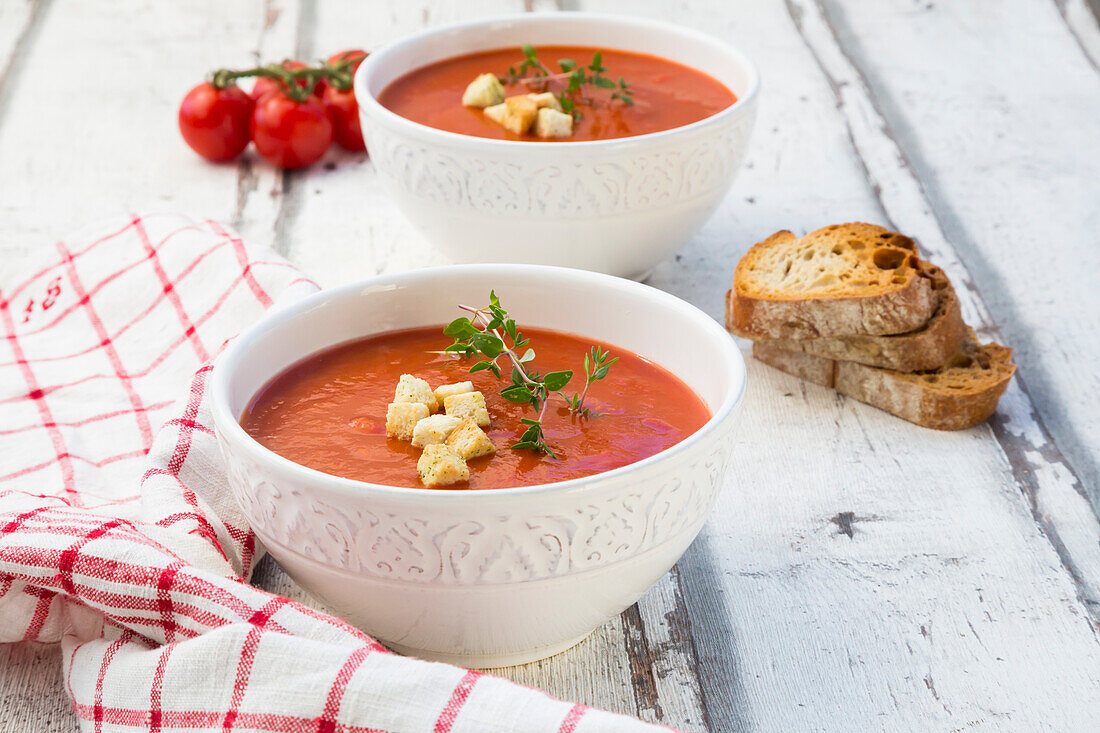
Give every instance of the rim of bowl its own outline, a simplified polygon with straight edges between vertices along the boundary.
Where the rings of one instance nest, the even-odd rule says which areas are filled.
[[[743,357],[729,333],[713,319],[694,305],[669,293],[641,283],[600,273],[554,266],[489,263],[439,266],[376,276],[319,291],[283,307],[276,306],[237,336],[215,360],[212,387],[212,408],[216,430],[228,429],[225,440],[263,460],[274,462],[277,468],[290,472],[314,485],[323,484],[325,489],[349,496],[360,497],[379,492],[408,498],[421,497],[447,501],[459,501],[468,496],[503,497],[571,490],[592,482],[640,470],[679,454],[711,432],[731,414],[743,398],[747,385],[747,372]],[[733,362],[740,378],[731,385],[723,400],[704,425],[678,443],[646,458],[608,471],[559,482],[487,489],[443,490],[418,487],[402,487],[357,480],[331,474],[299,464],[264,446],[245,431],[229,407],[226,364],[248,348],[249,343],[286,320],[331,299],[377,285],[397,285],[430,277],[439,272],[505,272],[518,270],[546,272],[589,280],[592,284],[618,288],[622,291],[640,293],[657,299],[713,332],[717,347]]]
[[[425,29],[385,44],[382,48],[369,54],[356,71],[353,83],[356,99],[364,113],[368,110],[391,124],[410,126],[420,133],[443,141],[506,147],[521,146],[534,149],[589,147],[648,141],[715,124],[751,106],[758,94],[761,82],[757,65],[736,47],[697,30],[676,24],[612,14],[577,11],[564,11],[545,14],[516,14],[500,15]],[[404,45],[461,30],[500,23],[521,21],[530,25],[563,20],[569,21],[592,20],[654,30],[680,36],[685,41],[706,45],[733,58],[749,77],[748,91],[729,106],[707,117],[689,124],[644,134],[599,140],[554,142],[527,140],[504,140],[457,133],[432,127],[406,118],[384,107],[367,88],[366,78],[387,54]],[[421,67],[412,67],[402,73],[407,73]]]

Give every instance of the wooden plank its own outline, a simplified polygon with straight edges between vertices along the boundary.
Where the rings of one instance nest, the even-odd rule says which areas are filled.
[[[1095,46],[1100,34],[1095,19],[1079,18],[1076,37],[1052,3],[1012,3],[992,14],[971,3],[943,3],[915,14],[906,0],[875,4],[829,2],[827,8],[850,58],[865,71],[869,88],[879,101],[879,110],[921,185],[936,224],[981,286],[990,311],[1021,367],[1021,378],[1048,428],[1095,506],[1100,508],[1100,380],[1094,365],[1100,360],[1100,295],[1090,274],[1100,271],[1100,209],[1097,205],[1097,173],[1100,161],[1100,73],[1074,41]],[[932,55],[921,52],[933,39],[940,50]],[[957,120],[963,109],[970,122],[962,129]],[[893,52],[878,53],[883,44]]]
[[[698,658],[696,653],[694,633],[683,593],[679,566],[659,581],[634,607],[623,614],[634,681],[635,698],[639,712],[649,720],[669,725],[684,731],[713,731],[704,703]]]
[[[965,316],[983,335],[1015,346],[1024,338],[1039,346],[1061,339],[1073,341],[1055,360],[1038,353],[1025,341],[1015,352],[1021,367],[991,425],[1038,522],[1078,584],[1078,593],[1095,621],[1100,624],[1100,527],[1087,499],[1100,503],[1093,477],[1100,439],[1089,431],[1098,424],[1095,409],[1100,403],[1079,378],[1096,379],[1091,366],[1100,358],[1100,336],[1090,331],[1090,321],[1100,327],[1100,293],[1079,273],[1100,262],[1097,234],[1082,223],[1095,212],[1095,171],[1100,169],[1100,152],[1084,138],[1100,139],[1100,80],[1079,57],[1076,69],[1069,58],[1054,58],[1041,77],[1022,86],[1047,86],[1067,75],[1071,86],[1054,93],[1077,96],[1079,79],[1086,79],[1080,105],[1094,110],[1095,119],[1085,119],[1070,108],[1056,126],[1065,129],[1066,147],[1050,146],[1041,158],[1030,157],[1018,140],[1015,157],[1005,160],[1002,152],[981,153],[981,159],[966,159],[962,148],[955,159],[939,157],[922,134],[894,135],[895,128],[872,102],[873,91],[841,47],[821,6],[799,1],[793,6],[802,12],[802,30],[836,88],[845,90],[837,99],[850,120],[859,151],[894,226],[915,236],[933,261],[942,266],[954,282],[967,285],[960,294]],[[960,177],[977,186],[973,171],[996,165],[1016,168],[997,181],[998,196],[957,183],[949,208],[973,212],[971,219],[951,221],[962,232],[954,238],[966,245],[959,254],[949,242],[943,221],[953,214],[940,215],[935,190]],[[1055,235],[1065,255],[1042,258],[1057,263],[1042,294],[1035,292],[1034,267],[1019,267],[1052,226],[1069,230]],[[902,47],[929,32],[912,23],[864,18],[858,5],[835,16],[860,25],[863,34],[872,21],[879,35]],[[1083,188],[1083,197],[1036,196],[1027,174],[1036,165],[1057,167],[1068,180],[1061,186]],[[1022,54],[1024,48],[1010,48],[1017,30],[986,23],[981,30],[988,46]],[[940,158],[933,186],[922,186],[921,164],[909,163],[920,155]],[[944,96],[931,104],[966,98],[975,80],[962,80],[958,89],[936,92]],[[1025,201],[1061,218],[1057,223],[1023,214]],[[893,67],[885,70],[902,85],[913,84],[912,73]],[[1017,234],[991,237],[989,232],[1010,218]],[[994,295],[990,307],[977,293],[976,284],[985,281]],[[1023,8],[1019,17],[1032,31],[1043,32],[1039,17],[1026,17]],[[910,106],[931,124],[936,115],[917,102]],[[1044,16],[1052,31],[1065,33],[1054,12]],[[951,15],[942,21],[949,28],[967,25]],[[924,150],[911,157],[899,145],[921,146]],[[1013,290],[1011,304],[1006,307],[1001,288]],[[1053,315],[1078,310],[1080,318],[1067,319]],[[1073,50],[1068,37],[1052,48]],[[1048,423],[1043,418],[1064,411],[1071,413]],[[914,99],[928,97],[903,90],[898,92]],[[1029,314],[1022,325],[1014,317],[1021,311]],[[1093,164],[1072,164],[1071,158],[1085,158]],[[1041,328],[1037,321],[1043,314],[1052,320]],[[884,64],[865,56],[856,56],[866,63]],[[849,43],[850,54],[856,54],[860,44]],[[976,263],[973,275],[962,259]],[[975,100],[975,106],[984,110],[987,100]],[[983,130],[994,122],[978,118]],[[944,55],[956,52],[955,38]],[[1027,325],[1049,333],[1029,333]],[[953,63],[966,69],[966,61],[957,59]]]
[[[631,12],[696,27],[744,48],[766,72],[765,97],[744,168],[720,210],[679,256],[657,267],[647,282],[690,301],[720,320],[723,316],[723,297],[737,259],[750,244],[766,234],[804,219],[806,212],[821,212],[842,202],[853,218],[878,219],[882,212],[866,187],[861,170],[852,161],[844,123],[833,114],[834,102],[828,89],[807,76],[796,60],[810,61],[800,40],[789,33],[789,20],[781,13],[744,13],[719,5],[672,8],[660,3],[631,4]],[[735,638],[726,606],[719,604],[717,570],[706,549],[710,545],[704,534],[681,561],[678,569],[637,604],[644,631],[658,655],[650,667],[657,681],[666,724],[717,731],[740,730],[749,724],[749,708],[732,644]],[[623,12],[621,3],[584,2],[584,10]],[[766,90],[783,88],[787,103],[773,98]],[[804,161],[802,168],[785,165],[788,160]],[[638,654],[636,660],[645,664],[644,655]]]
[[[1066,23],[1094,68],[1100,69],[1100,21],[1098,15],[1100,3],[1094,3],[1090,8],[1088,0],[1055,0],[1056,4]]]
[[[121,12],[116,7],[60,0],[49,8],[36,42],[23,58],[19,78],[37,83],[21,83],[4,105],[10,110],[31,110],[35,113],[6,114],[0,131],[0,190],[5,228],[4,253],[29,252],[48,238],[131,209],[180,210],[230,221],[237,215],[238,182],[234,166],[206,164],[185,146],[176,129],[176,109],[184,93],[214,67],[251,64],[257,46],[269,57],[293,53],[297,2],[277,0],[227,4],[212,0],[196,4],[166,4],[136,12]],[[72,74],[73,56],[88,59],[95,74]],[[244,216],[245,232],[254,217]]]
[[[673,573],[629,612],[565,655],[507,673],[557,694],[693,730],[883,727],[882,712],[894,727],[1069,727],[1096,717],[1097,684],[1079,671],[1097,667],[1097,644],[1068,573],[1029,512],[1078,517],[1059,463],[1041,451],[1045,436],[1024,429],[1012,464],[984,429],[953,436],[933,435],[752,364],[753,388],[743,414],[753,422],[740,439],[739,484],[723,496],[710,526]],[[132,113],[157,133],[139,129],[134,150],[125,149],[122,133],[95,129],[57,152],[40,150],[42,120],[0,124],[0,200],[9,243],[56,235],[123,197],[137,205],[163,189],[165,170],[179,178],[164,206],[232,219],[256,243],[273,243],[327,283],[435,260],[373,182],[369,164],[334,154],[334,168],[284,177],[254,159],[235,169],[202,165],[174,136],[174,107],[198,70],[229,63],[224,49],[258,47],[264,56],[307,55],[490,8],[454,3],[393,4],[390,17],[306,1],[304,24],[297,23],[298,4],[266,3],[259,9],[209,5],[198,28],[169,8],[123,21],[117,33],[169,34],[148,44],[115,43],[118,55],[103,61],[113,69],[139,61],[138,86],[149,98],[124,102],[110,123]],[[663,264],[650,281],[699,304],[717,317],[732,264],[749,243],[778,228],[812,228],[838,216],[920,223],[910,194],[880,201],[864,172],[891,182],[897,173],[866,152],[882,145],[857,123],[869,96],[837,111],[837,73],[818,74],[829,34],[811,39],[812,54],[784,6],[775,3],[750,14],[719,6],[672,8],[651,1],[628,8],[738,40],[765,68],[766,96],[748,166],[719,213],[676,262]],[[34,680],[59,674],[56,655],[28,661],[26,646],[0,649],[0,695],[20,694]],[[106,10],[53,8],[43,31],[55,49],[83,42],[75,29],[104,32]],[[14,708],[29,717],[0,718],[0,730],[54,719],[73,729],[63,696],[39,696]],[[262,564],[256,579],[267,587],[302,597],[272,562]],[[1092,525],[1082,521],[1053,527],[1082,546]],[[98,179],[93,163],[137,170],[130,179]],[[24,69],[53,70],[36,45]],[[1010,394],[1007,426],[1036,425],[1025,421]],[[1036,504],[1031,510],[1018,491],[1031,477]],[[166,43],[177,61],[155,68]],[[585,3],[586,9],[624,10],[625,4]],[[110,142],[97,151],[76,147],[91,139]],[[74,30],[57,32],[59,9]],[[9,196],[28,183],[37,195]],[[36,204],[56,200],[57,216]],[[166,95],[162,77],[180,87]],[[222,35],[204,46],[210,27]],[[816,11],[797,5],[799,18]],[[1066,698],[1083,703],[1064,711]]]
[[[5,97],[10,95],[9,87],[13,85],[24,57],[33,43],[35,30],[44,11],[44,0],[18,0],[0,5],[0,121],[5,109]]]
[[[1086,673],[1100,662],[1096,632],[1071,573],[1037,524],[1011,464],[988,427],[953,435],[926,431],[752,363],[745,414],[753,423],[743,431],[737,454],[745,457],[738,490],[723,494],[709,527],[680,563],[681,583],[693,626],[707,711],[715,730],[881,727],[885,719],[895,728],[1082,726],[1099,715],[1097,683]],[[726,235],[703,232],[681,258],[705,256],[710,276],[689,265],[678,278],[659,269],[653,280],[720,314],[719,296],[737,258],[749,243],[781,227],[805,230],[840,219],[897,220],[902,229],[930,239],[912,212],[920,203],[882,188],[913,189],[913,179],[888,166],[872,99],[832,65],[840,49],[814,28],[821,9],[808,2],[757,8],[750,14],[713,8],[676,18],[677,9],[646,3],[632,6],[643,14],[681,22],[739,41],[765,68],[765,99],[750,162],[714,225]],[[1096,524],[1048,451],[1028,454],[1046,480],[1061,475],[1064,481],[1050,489],[1050,503],[1062,506],[1074,538],[1084,548]],[[791,142],[843,151],[848,158],[821,168],[819,151],[790,150]],[[1022,425],[1028,414],[1010,394],[1002,422]],[[784,201],[795,207],[773,225],[757,213],[762,202],[773,216]],[[966,109],[944,118],[965,128]],[[939,247],[932,258],[947,264],[951,250]],[[773,155],[772,167],[759,168],[758,157]],[[880,38],[866,27],[860,38]],[[1068,710],[1064,699],[1084,701]]]
[[[293,207],[293,198],[290,192],[294,173],[282,171],[267,163],[250,146],[235,165],[236,173],[236,188],[231,216],[226,219],[249,243],[273,248],[278,246],[280,223],[288,210]],[[285,58],[309,58],[303,46],[305,19],[312,11],[313,4],[304,0],[266,0],[259,9],[258,27],[250,30],[256,39],[250,62],[265,63]],[[226,65],[226,61],[213,61],[213,68]],[[197,166],[204,168],[212,167],[200,161],[196,161]]]
[[[66,733],[79,729],[76,718],[63,691],[64,687],[60,645],[6,644],[0,647],[0,708],[0,731],[33,731],[43,733]]]

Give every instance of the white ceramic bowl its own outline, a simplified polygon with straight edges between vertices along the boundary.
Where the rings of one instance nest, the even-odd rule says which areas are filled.
[[[754,64],[740,52],[706,35],[665,23],[581,12],[511,16],[442,27],[418,33],[373,52],[359,68],[354,83],[364,134],[372,162],[406,217],[454,262],[515,262],[567,266],[641,279],[662,260],[678,251],[700,228],[721,201],[743,159],[754,120],[759,78]],[[457,54],[525,44],[572,44],[651,53],[696,68],[723,82],[740,101],[713,116],[686,126],[640,136],[591,142],[535,142],[486,139],[438,130],[405,119],[379,105],[376,97],[391,81],[416,68]]]
[[[664,292],[627,280],[578,270],[526,265],[464,265],[387,275],[322,292],[270,314],[231,343],[213,371],[213,409],[218,438],[227,459],[231,489],[260,540],[298,583],[359,626],[399,652],[476,667],[510,665],[545,657],[567,648],[634,601],[675,563],[700,529],[726,475],[736,408],[745,388],[745,365],[726,330],[698,309]],[[375,333],[448,322],[456,316],[455,304],[484,302],[493,288],[519,322],[589,336],[638,353],[673,371],[701,396],[714,415],[700,430],[672,448],[634,464],[591,477],[553,484],[496,490],[433,490],[390,487],[336,477],[292,463],[258,444],[237,423],[256,390],[285,368],[320,349]]]

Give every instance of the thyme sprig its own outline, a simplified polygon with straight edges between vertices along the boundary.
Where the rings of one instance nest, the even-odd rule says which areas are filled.
[[[599,416],[584,405],[584,401],[587,396],[588,390],[593,383],[606,377],[612,365],[618,361],[619,357],[611,358],[610,352],[601,349],[597,346],[592,346],[590,350],[584,357],[584,369],[586,377],[586,382],[581,394],[574,393],[571,397],[566,398],[570,408],[574,413],[586,416]]]
[[[589,417],[596,415],[583,405],[591,383],[605,378],[618,357],[611,358],[610,353],[595,346],[586,354],[584,363],[586,382],[581,392],[567,397],[562,391],[573,378],[573,370],[562,370],[541,374],[530,365],[535,357],[535,351],[529,347],[530,340],[520,332],[515,321],[501,305],[496,293],[491,290],[489,305],[479,308],[463,305],[458,306],[473,317],[460,317],[444,327],[444,334],[453,338],[454,342],[444,352],[467,358],[483,357],[469,368],[470,373],[489,371],[499,379],[503,379],[502,358],[506,361],[505,367],[511,366],[510,384],[501,390],[501,395],[510,402],[530,405],[538,414],[537,419],[521,418],[526,429],[512,448],[533,450],[557,458],[556,454],[547,442],[542,425],[549,402],[555,395],[562,400],[574,415]],[[518,351],[527,347],[521,355]]]
[[[508,72],[508,83],[516,83],[522,79],[540,76],[546,77],[551,76],[551,72],[538,60],[536,49],[530,44],[524,44],[521,49],[525,57],[518,67],[514,66],[510,66]]]
[[[564,90],[555,95],[565,112],[575,115],[577,101],[592,102],[581,94],[583,88],[589,85],[598,89],[612,89],[611,99],[620,101],[627,105],[634,105],[633,91],[622,76],[616,81],[606,75],[607,67],[603,66],[602,51],[594,52],[590,65],[582,66],[572,59],[561,59],[557,61],[562,73],[553,74],[538,58],[536,49],[530,44],[523,44],[522,49],[525,58],[519,65],[509,67],[507,75],[500,80],[505,84],[523,83],[545,92],[552,82],[565,82]]]

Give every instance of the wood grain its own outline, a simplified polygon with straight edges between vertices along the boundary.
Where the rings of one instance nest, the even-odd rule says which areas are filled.
[[[33,44],[34,36],[45,8],[45,2],[41,0],[18,0],[0,5],[0,122],[6,106],[5,100],[10,95],[27,49]]]
[[[706,661],[714,660],[715,666],[723,659],[748,660],[749,664],[758,663],[758,657],[773,659],[766,688],[748,696],[754,702],[753,709],[765,711],[765,716],[739,710],[737,706],[709,708],[708,712],[717,722],[717,729],[739,729],[747,726],[778,730],[810,726],[815,720],[819,722],[823,709],[838,715],[850,708],[849,723],[854,727],[873,725],[876,712],[890,711],[894,715],[901,713],[915,721],[923,717],[927,722],[940,718],[944,724],[965,724],[964,717],[970,715],[969,721],[1001,722],[1003,713],[1016,722],[1011,727],[1025,729],[1029,724],[1042,725],[1043,718],[1039,715],[979,706],[982,696],[972,687],[974,681],[965,681],[951,674],[944,680],[936,681],[940,674],[929,668],[926,674],[903,673],[899,666],[884,677],[885,685],[869,685],[864,678],[854,685],[832,679],[815,683],[811,677],[824,671],[815,658],[813,662],[802,661],[795,666],[774,660],[796,659],[798,655],[792,653],[797,647],[778,653],[774,638],[758,643],[755,638],[763,635],[759,627],[768,627],[768,621],[748,620],[745,636],[754,640],[745,644],[753,649],[751,654],[740,653],[737,645],[702,650]],[[926,492],[956,490],[955,486],[989,485],[990,477],[998,476],[1001,486],[1015,486],[1022,472],[1007,470],[1006,452],[994,445],[990,451],[984,445],[977,451],[961,436],[946,438],[898,424],[872,410],[848,404],[834,396],[826,396],[827,400],[836,403],[835,410],[871,413],[860,417],[860,425],[845,427],[838,416],[836,426],[819,425],[820,430],[836,434],[830,441],[803,442],[780,431],[762,439],[759,434],[766,429],[756,420],[753,425],[752,448],[744,448],[743,454],[767,457],[760,463],[776,460],[777,445],[803,445],[803,449],[782,461],[783,472],[795,468],[795,475],[774,475],[780,484],[768,486],[769,493],[777,493],[794,503],[806,502],[805,492],[812,485],[814,495],[821,494],[821,482],[830,483],[850,468],[837,464],[816,468],[804,466],[814,451],[827,450],[828,443],[845,448],[848,460],[858,463],[871,463],[877,467],[883,461],[895,463],[882,467],[882,473],[873,476],[871,487],[883,493],[874,497],[876,503],[893,507],[895,513],[920,496],[928,505],[920,507],[923,513],[940,511],[939,498]],[[920,183],[902,167],[888,165],[898,152],[896,148],[884,147],[880,120],[874,112],[873,98],[860,88],[858,74],[846,73],[852,70],[832,35],[819,6],[791,2],[789,20],[802,37],[811,62],[822,72],[820,80],[825,91],[831,92],[831,101],[845,127],[854,161],[865,172],[865,184],[880,214],[879,220],[890,222],[892,217],[898,217],[902,231],[915,231],[904,225],[919,225],[921,221],[912,216],[914,206],[919,207],[923,200],[911,196],[914,189],[919,195]],[[880,643],[896,644],[899,638],[905,638],[905,623],[894,624],[901,619],[891,619],[887,610],[880,608],[877,615],[870,604],[866,612],[838,614],[841,619],[866,618],[870,633],[862,638],[855,638],[832,626],[832,619],[838,616],[830,603],[811,603],[807,606],[816,606],[816,613],[807,613],[801,608],[798,616],[813,620],[812,625],[821,632],[821,642],[786,628],[780,634],[801,639],[804,650],[823,649],[831,656],[847,656],[850,669],[865,672],[868,668],[889,669],[899,661],[877,650]],[[1032,548],[1013,548],[1012,552],[1043,553],[1048,575],[1061,575],[1062,592],[1071,601],[1063,611],[1063,623],[1077,630],[1080,643],[1090,650],[1085,657],[1095,654],[1096,638],[1082,596],[1088,585],[1075,586],[1073,569],[1062,562],[1055,543],[1042,547],[1048,528],[1044,522],[1043,531],[1032,530]],[[1059,494],[1056,503],[1063,503],[1064,515],[1058,520],[1073,526],[1082,563],[1092,565],[1096,559],[1095,540],[1096,523],[1087,505],[1074,490],[1075,484],[1072,475],[1066,476],[1064,462],[1061,470],[1051,470],[1048,476],[1061,475],[1065,480],[1050,492]],[[884,514],[841,505],[836,512],[821,513],[822,530],[854,543],[860,540],[861,524],[867,521],[882,521]],[[983,577],[1001,578],[1005,572],[995,567],[1001,562],[976,559],[977,566],[957,575],[958,591],[970,584],[974,589],[990,585]],[[775,686],[792,679],[807,687],[804,707],[815,712],[804,717],[784,710],[783,704],[792,700],[775,693]],[[821,123],[822,115],[807,112],[806,105],[813,100],[812,94],[801,97],[802,107],[796,107],[789,96],[785,108],[773,98],[772,102],[782,106],[774,113],[792,127],[798,125],[795,116],[815,126]],[[891,585],[884,575],[902,567],[877,560],[872,563],[859,563],[859,577],[871,588]],[[946,609],[946,615],[959,624],[961,618],[980,614],[968,607],[966,592],[945,593],[944,604],[956,605]],[[825,222],[814,218],[817,209],[805,206],[802,212],[781,226],[806,230]],[[980,512],[977,507],[956,507],[958,511],[950,515],[952,522],[977,523]],[[723,677],[718,689],[728,689],[738,677],[752,679],[755,675],[746,675],[743,664],[739,661]],[[1001,508],[1011,514],[1029,510],[1029,495],[1015,498],[1004,497],[1007,504]],[[746,35],[751,45],[758,38],[761,45],[776,46],[776,34],[763,32],[759,26]],[[928,465],[944,464],[939,452],[946,446],[951,446],[950,470],[930,476]],[[970,655],[964,648],[969,644],[961,637],[950,641],[952,648],[943,650],[944,658]],[[1100,712],[1091,707],[1068,718],[1059,718],[1067,725],[1093,720]],[[875,450],[871,431],[864,424],[874,424],[874,435],[881,435],[888,449],[875,456],[867,455],[867,448]],[[788,165],[788,171],[812,176],[817,170],[812,160]],[[813,572],[802,570],[801,562],[792,561],[810,584],[830,575],[824,567]],[[899,505],[902,498],[886,488],[896,486],[898,481],[909,482],[914,492]],[[799,384],[788,386],[783,393],[793,397],[803,392],[807,400],[815,389]],[[776,516],[770,513],[744,522],[760,531],[758,521],[774,525]],[[855,219],[838,199],[831,208],[844,210],[840,215],[833,214],[832,221]],[[835,598],[832,602],[847,603],[849,592],[854,602],[862,594],[847,581],[844,601]],[[770,404],[768,408],[745,409],[757,418],[777,415]],[[724,635],[720,633],[697,633],[695,638],[703,639],[704,648]],[[942,264],[944,258],[956,259],[948,248],[939,248],[931,258]],[[738,614],[733,606],[726,612],[704,616],[701,620],[704,625],[713,618]],[[909,598],[899,605],[909,612],[916,611],[920,604]],[[798,51],[786,56],[788,66],[797,70],[799,58]],[[971,562],[983,554],[975,550],[958,554]],[[692,552],[680,562],[682,574],[696,556]],[[706,19],[706,27],[712,31],[721,26],[721,19]],[[785,593],[796,587],[796,573],[787,577]],[[981,682],[992,690],[999,686],[991,675]],[[765,117],[760,129],[763,134],[780,134],[776,128],[768,130]],[[749,559],[743,552],[729,555],[730,562]],[[768,579],[771,573],[750,572],[748,577]],[[724,544],[714,541],[712,553],[720,555]],[[790,546],[798,548],[801,537],[786,538]],[[689,584],[689,608],[700,603],[691,598],[693,587]],[[935,533],[925,536],[926,543],[935,546]],[[1047,441],[1043,460],[1048,461],[1052,455]],[[1095,690],[1082,688],[1089,700],[1095,697]],[[960,279],[972,290],[974,286],[970,278],[964,276]],[[931,577],[941,572],[928,568],[921,571]],[[998,641],[1007,641],[1019,630],[1007,630],[1007,636]],[[976,299],[972,297],[970,314],[975,317]],[[775,374],[761,375],[765,381],[776,381]],[[804,201],[801,187],[796,187],[798,201]],[[777,609],[772,603],[762,603],[759,608]],[[918,514],[906,517],[907,523],[918,521]],[[884,549],[889,540],[878,540],[879,550]],[[1041,510],[1034,515],[1045,520],[1047,511]],[[704,685],[711,684],[712,675],[703,676]],[[1083,657],[1078,662],[1088,665],[1096,663]],[[803,129],[803,133],[812,138],[816,131]],[[774,141],[766,146],[770,150],[780,148]],[[848,195],[851,191],[841,188],[837,196]],[[751,217],[753,213],[742,206],[744,216]],[[929,588],[928,598],[935,598],[937,592]],[[790,227],[801,220],[810,222],[798,227]],[[1006,535],[1001,540],[1012,544],[1016,542]],[[1049,687],[1046,694],[1056,695],[1056,688]],[[972,689],[958,695],[959,686]],[[841,485],[835,488],[849,492],[852,488]],[[734,190],[744,187],[744,176]],[[834,641],[836,633],[843,637],[844,641]],[[988,520],[996,525],[1001,519],[997,517]],[[949,697],[956,698],[949,703],[939,703]],[[1020,420],[1030,417],[1024,409]],[[710,694],[709,699],[720,699],[718,694]],[[756,197],[744,196],[745,203]],[[938,552],[924,553],[935,558]],[[696,587],[705,588],[709,583],[701,583]],[[715,522],[724,514],[719,510]],[[781,523],[772,529],[783,530]],[[923,229],[913,232],[921,237]],[[736,628],[732,636],[740,638]],[[661,15],[661,11],[654,9],[654,15]],[[756,238],[769,232],[764,229]],[[760,151],[758,137],[755,150]],[[782,536],[791,530],[777,532]],[[829,168],[830,175],[838,169]],[[949,567],[956,561],[948,559]],[[989,473],[982,479],[982,471]],[[924,496],[917,490],[924,488]],[[895,549],[901,551],[904,543]]]
[[[1100,4],[1094,0],[1055,0],[1058,9],[1062,15],[1068,27],[1087,56],[1094,69],[1100,70],[1100,25],[1098,15],[1100,11]]]
[[[248,153],[237,166],[202,163],[179,140],[174,124],[177,100],[209,68],[294,55],[310,58],[344,47],[371,47],[422,27],[497,12],[575,9],[627,12],[692,26],[741,46],[762,68],[765,84],[758,126],[745,168],[717,214],[680,255],[658,267],[648,282],[699,305],[718,320],[734,263],[750,244],[781,228],[804,231],[841,220],[878,220],[912,234],[956,282],[969,320],[1018,347],[1022,378],[991,425],[952,435],[925,431],[752,362],[734,470],[710,522],[676,568],[630,609],[572,650],[545,661],[498,672],[554,694],[692,731],[904,729],[1090,730],[1100,718],[1100,644],[1096,617],[1100,586],[1100,528],[1084,494],[1096,485],[1097,421],[1095,379],[1097,294],[1094,273],[1100,29],[1085,0],[1006,0],[995,14],[979,3],[811,0],[671,5],[657,0],[494,0],[368,4],[344,0],[258,0],[177,5],[131,1],[125,9],[76,0],[0,2],[0,268],[24,268],[38,246],[76,226],[128,209],[173,209],[230,221],[252,242],[276,247],[324,284],[443,262],[392,206],[367,159],[335,151],[311,171],[282,174]],[[60,660],[55,647],[0,646],[0,730],[76,730],[60,685]],[[313,604],[269,558],[256,571],[257,584]],[[1018,266],[1040,242],[1054,264],[1037,274]],[[65,71],[75,55],[88,60],[98,85]]]
[[[914,13],[908,0],[874,4],[826,4],[847,55],[866,71],[867,88],[924,191],[920,201],[942,231],[941,240],[951,243],[977,283],[1006,343],[1012,344],[1026,389],[1037,399],[1038,411],[1095,505],[1100,505],[1100,371],[1080,367],[1100,361],[1100,308],[1074,307],[1095,298],[1097,278],[1081,275],[1100,272],[1100,73],[1074,41],[1095,45],[1097,30],[1075,36],[1053,3],[1021,3],[1004,13],[989,14],[973,3],[937,3],[932,9]],[[969,119],[966,128],[960,128],[957,115],[944,112],[964,109]],[[940,52],[920,54],[934,38]]]
[[[892,226],[915,236],[929,259],[943,267],[953,282],[965,284],[959,295],[964,316],[984,337],[1018,345],[1011,332],[997,328],[995,315],[978,292],[976,282],[955,246],[950,244],[936,209],[889,122],[882,115],[868,82],[842,49],[835,27],[820,4],[795,0],[791,4],[799,13],[801,30],[835,88],[845,90],[838,98],[838,106],[850,121],[854,140]],[[1100,622],[1100,528],[1087,502],[1099,498],[1090,477],[1095,467],[1086,459],[1083,465],[1066,459],[1060,446],[1068,444],[1071,452],[1081,441],[1079,422],[1056,424],[1049,430],[1027,389],[1036,376],[1042,385],[1044,377],[1037,365],[1023,360],[1017,347],[1016,359],[1024,362],[991,426],[1017,481],[1032,508],[1034,516],[1078,586],[1078,594],[1096,624]],[[1077,335],[1079,349],[1096,351],[1090,357],[1100,358],[1100,339]],[[1008,270],[1019,286],[1030,279],[1032,268]],[[1071,336],[1063,326],[1056,325],[1066,339]],[[994,277],[992,292],[998,292],[998,279]],[[1100,140],[1100,119],[1094,126]],[[1089,498],[1086,486],[1094,487],[1093,495]],[[1100,114],[1100,94],[1095,103]],[[1035,237],[1043,236],[1036,226]],[[1095,161],[1100,170],[1100,153]]]

